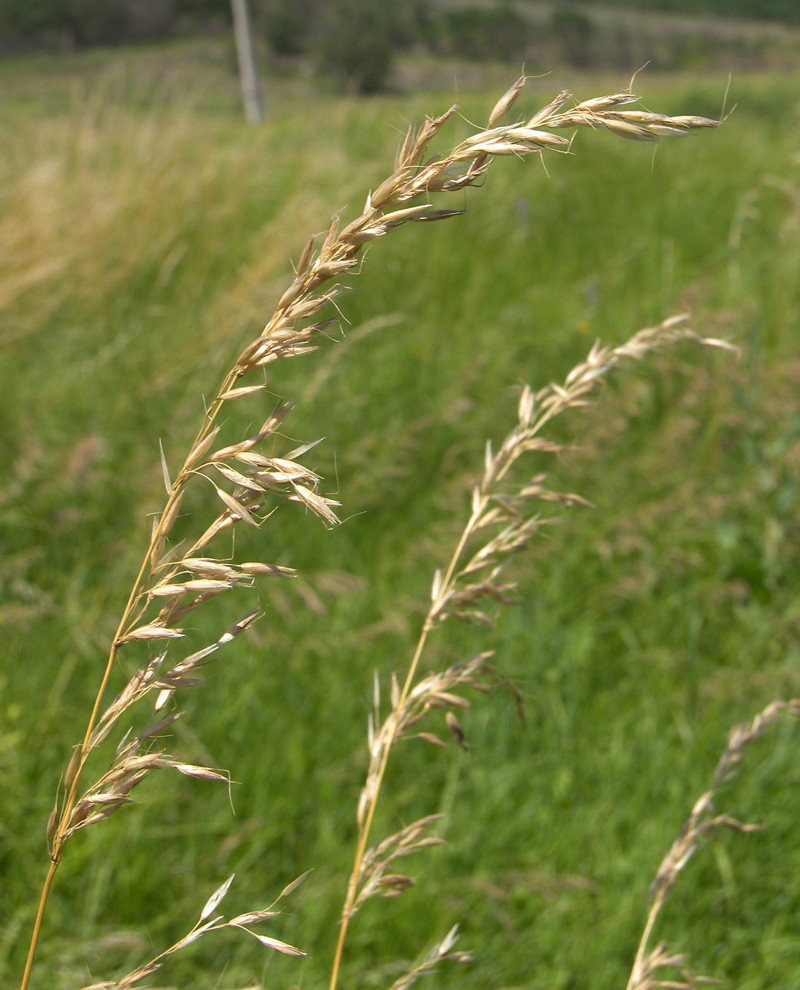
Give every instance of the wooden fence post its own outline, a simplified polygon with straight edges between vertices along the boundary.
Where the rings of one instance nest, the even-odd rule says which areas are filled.
[[[259,85],[256,70],[251,28],[247,5],[247,0],[232,0],[233,21],[241,86],[247,120],[251,123],[262,123],[263,115]]]

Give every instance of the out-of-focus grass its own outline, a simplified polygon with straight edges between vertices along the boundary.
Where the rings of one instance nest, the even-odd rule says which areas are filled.
[[[477,963],[436,977],[442,985],[619,986],[634,954],[653,871],[709,777],[729,726],[777,695],[797,695],[797,324],[800,257],[797,86],[784,79],[736,81],[737,112],[720,131],[653,149],[583,132],[569,157],[495,164],[483,188],[464,197],[465,216],[421,229],[403,228],[372,247],[340,303],[346,334],[269,379],[275,393],[299,400],[287,430],[302,441],[326,435],[317,463],[343,501],[346,524],[331,533],[287,506],[252,544],[259,557],[300,568],[298,582],[260,590],[266,617],[209,676],[175,735],[182,756],[232,769],[234,817],[226,794],[203,783],[152,779],[135,807],[71,842],[56,884],[38,966],[39,984],[59,989],[102,978],[184,932],[212,889],[234,869],[233,910],[265,901],[302,870],[316,868],[274,933],[309,950],[308,961],[263,960],[258,948],[224,936],[176,959],[165,977],[169,985],[324,984],[350,857],[374,668],[384,677],[405,664],[424,598],[480,468],[484,440],[507,432],[521,382],[543,383],[566,372],[598,335],[612,341],[689,305],[701,332],[731,337],[743,348],[741,360],[678,351],[616,381],[594,409],[562,427],[577,448],[553,470],[597,507],[572,510],[526,560],[521,607],[501,617],[498,634],[450,633],[437,645],[444,662],[496,645],[499,668],[524,691],[528,720],[521,725],[502,691],[464,716],[471,751],[449,757],[411,747],[391,775],[386,820],[393,824],[444,809],[447,845],[412,864],[421,884],[398,901],[370,905],[355,920],[344,976],[347,985],[388,986],[397,966],[458,920]],[[337,100],[291,79],[274,80],[267,127],[244,126],[223,55],[166,49],[125,59],[0,66],[8,97],[0,109],[1,134],[0,265],[0,500],[3,663],[0,667],[0,975],[11,986],[20,970],[45,861],[43,830],[70,747],[80,737],[106,646],[142,549],[146,515],[159,505],[158,438],[177,465],[219,375],[270,310],[309,234],[358,209],[366,192],[388,172],[405,122],[448,107],[453,93],[398,95],[362,104]],[[771,822],[770,831],[708,848],[681,880],[662,930],[700,969],[749,989],[797,983],[800,960],[791,927],[797,912],[796,741],[788,730],[763,743],[727,798],[732,813]],[[644,78],[636,81],[653,110],[716,115],[724,86],[716,81]],[[465,118],[482,121],[500,90],[458,94]],[[562,80],[534,82],[525,106],[547,102]],[[596,79],[568,82],[582,98],[603,91]],[[262,412],[243,406],[241,431]],[[225,602],[219,624],[240,614]]]

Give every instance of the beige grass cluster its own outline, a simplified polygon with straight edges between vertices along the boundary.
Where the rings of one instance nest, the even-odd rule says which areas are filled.
[[[394,859],[439,841],[425,834],[435,819],[423,818],[368,850],[371,828],[392,748],[414,730],[431,709],[444,710],[448,727],[457,744],[466,748],[466,739],[455,712],[470,705],[460,692],[466,687],[485,691],[487,679],[496,675],[489,665],[492,653],[484,653],[470,661],[417,680],[417,674],[431,631],[452,618],[492,625],[482,605],[485,601],[511,603],[516,584],[503,576],[512,556],[523,550],[548,519],[538,511],[541,501],[566,506],[586,502],[578,494],[555,491],[547,486],[547,475],[539,469],[520,483],[511,482],[511,471],[520,459],[559,453],[563,447],[542,434],[545,428],[559,415],[587,404],[591,395],[608,374],[626,361],[639,360],[667,344],[685,340],[709,346],[730,348],[724,341],[700,337],[686,326],[686,316],[678,316],[636,334],[620,347],[593,346],[585,361],[574,367],[561,385],[553,383],[535,392],[527,385],[522,391],[518,406],[518,421],[495,454],[487,442],[483,475],[472,491],[471,512],[444,572],[437,571],[432,584],[431,602],[402,687],[393,679],[390,711],[382,723],[379,718],[379,697],[376,691],[374,722],[370,720],[369,743],[370,763],[358,806],[359,841],[343,910],[330,988],[335,989],[350,920],[363,902],[373,895],[397,895],[413,883],[409,876],[384,873]],[[416,731],[415,736],[435,745],[446,745],[437,735]]]
[[[299,461],[312,445],[304,445],[278,456],[264,454],[267,441],[275,438],[292,407],[286,402],[272,409],[252,436],[228,446],[221,443],[221,415],[227,404],[257,396],[267,389],[266,369],[273,362],[307,353],[335,319],[320,317],[336,301],[339,277],[355,273],[363,247],[404,224],[445,220],[461,212],[434,205],[432,197],[478,184],[497,157],[571,152],[573,136],[554,132],[604,128],[624,138],[648,142],[718,126],[719,121],[693,116],[671,117],[632,108],[637,99],[628,90],[576,103],[565,91],[525,121],[503,124],[525,85],[523,76],[493,106],[486,127],[447,151],[432,152],[430,146],[457,112],[456,107],[407,131],[392,173],[368,195],[362,214],[346,225],[335,217],[320,244],[310,237],[297,265],[296,273],[262,332],[246,346],[225,377],[174,480],[161,453],[166,497],[109,649],[107,661],[81,743],[75,746],[48,828],[50,858],[21,987],[27,990],[49,894],[70,838],[79,830],[99,824],[132,802],[135,789],[154,770],[167,769],[218,783],[229,780],[225,770],[183,763],[163,749],[162,734],[182,714],[175,706],[183,691],[200,684],[198,672],[259,617],[250,610],[214,642],[185,656],[180,652],[184,621],[208,601],[252,584],[254,576],[292,577],[291,569],[267,563],[218,559],[213,550],[215,538],[241,525],[260,528],[281,500],[300,503],[328,526],[336,525],[338,501],[322,492],[322,479]],[[487,445],[484,473],[473,492],[471,513],[448,565],[435,575],[428,612],[403,682],[392,681],[389,711],[383,715],[378,687],[369,738],[369,764],[357,811],[358,843],[343,910],[330,987],[336,988],[350,922],[360,906],[372,896],[399,896],[413,880],[394,869],[398,858],[440,842],[433,832],[437,816],[428,816],[369,846],[374,816],[390,755],[399,740],[413,735],[435,746],[448,744],[420,724],[431,709],[444,710],[452,738],[462,747],[468,744],[456,712],[468,705],[463,689],[486,690],[498,677],[486,652],[463,664],[418,678],[420,658],[434,628],[453,617],[490,624],[484,602],[509,602],[515,586],[503,574],[511,557],[523,549],[545,522],[536,509],[543,501],[565,506],[582,500],[578,495],[551,490],[541,470],[522,483],[511,480],[511,470],[522,457],[553,454],[560,448],[541,433],[556,416],[584,404],[599,382],[622,362],[640,358],[672,340],[702,340],[679,317],[642,332],[617,349],[597,346],[560,384],[521,392],[517,423],[496,453]],[[303,951],[249,928],[277,915],[276,905],[227,920],[216,913],[233,877],[212,895],[188,935],[122,979],[93,984],[93,990],[133,987],[158,969],[168,956],[221,927],[245,929],[269,949],[299,956]],[[653,920],[686,856],[677,851],[662,869],[662,879],[629,987],[654,986],[651,973],[675,959],[645,950]],[[188,487],[207,488],[216,507],[213,520],[189,543],[169,544]],[[132,709],[139,713],[139,728],[119,741],[108,769],[92,783],[84,780],[88,758]],[[404,990],[442,960],[468,961],[468,954],[455,949],[456,930],[450,931],[419,966],[396,982],[392,990]],[[136,648],[144,644],[150,655],[110,704],[105,697],[120,651]],[[683,841],[691,843],[722,819],[703,824],[695,815]],[[290,884],[275,903],[297,886]]]
[[[688,967],[685,955],[671,953],[663,942],[648,952],[648,946],[654,925],[678,877],[703,840],[724,828],[745,832],[760,831],[764,825],[742,822],[726,814],[714,815],[713,801],[719,788],[734,776],[745,754],[746,748],[775,723],[787,716],[800,717],[800,698],[787,701],[774,700],[748,724],[737,725],[731,730],[726,747],[717,765],[710,788],[697,800],[681,833],[663,859],[650,890],[651,905],[626,990],[654,990],[658,987],[673,987],[677,990],[689,990],[700,985],[716,982],[697,977]],[[683,980],[666,983],[657,979],[659,971],[666,967],[683,969]]]

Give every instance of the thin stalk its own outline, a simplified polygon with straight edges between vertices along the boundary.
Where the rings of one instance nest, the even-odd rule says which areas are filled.
[[[350,919],[353,913],[363,861],[391,749],[391,744],[385,746],[382,756],[373,797],[368,807],[365,820],[358,843],[342,916],[332,970],[329,990],[336,990],[341,962]],[[431,627],[426,620],[397,705],[395,710],[401,710],[407,698]]]
[[[662,888],[650,909],[640,941],[627,985],[625,990],[635,990],[639,986],[642,967],[651,933],[658,915],[666,899],[666,892]]]
[[[91,749],[91,739],[98,722],[102,705],[115,663],[118,650],[117,643],[127,629],[139,598],[147,570],[162,533],[164,522],[192,472],[182,471],[173,486],[145,554],[114,636],[101,682],[97,692],[81,746],[80,755],[53,840],[50,865],[42,890],[23,975],[20,990],[28,990],[44,917],[51,889],[61,860],[69,826],[69,822],[76,803],[83,771]],[[195,444],[212,430],[223,403],[217,400],[208,412]],[[238,376],[232,371],[226,378],[219,394],[223,393]]]
[[[45,881],[40,899],[25,968],[21,985],[21,990],[27,990],[29,983],[46,907],[52,885],[58,865],[58,861],[52,860]]]
[[[372,798],[368,807],[364,823],[358,842],[344,906],[330,979],[329,990],[336,990],[348,930],[358,892],[358,884],[376,810],[392,746],[393,739],[384,747]],[[401,712],[407,702],[429,634],[433,627],[433,616],[437,605],[452,581],[458,563],[471,533],[473,524],[478,515],[474,511],[461,536],[449,563],[440,591],[428,612],[397,703],[394,708],[395,712]]]

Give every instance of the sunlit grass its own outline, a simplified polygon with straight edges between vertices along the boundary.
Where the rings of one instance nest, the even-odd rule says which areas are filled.
[[[734,83],[737,110],[720,132],[652,149],[580,133],[572,157],[537,163],[500,162],[482,190],[464,195],[465,215],[423,232],[405,229],[370,248],[356,288],[339,299],[346,336],[277,375],[270,387],[300,401],[289,430],[301,441],[326,435],[316,463],[344,502],[345,525],[330,534],[285,510],[262,555],[300,569],[299,587],[279,588],[235,666],[213,669],[175,743],[186,757],[232,769],[235,818],[225,795],[202,784],[153,780],[137,807],[76,842],[59,882],[39,964],[50,987],[69,987],[103,977],[184,931],[211,890],[235,868],[237,906],[268,900],[294,875],[315,866],[279,936],[310,949],[308,962],[273,961],[265,977],[258,949],[225,938],[174,964],[169,985],[220,986],[324,984],[349,860],[374,668],[385,675],[405,662],[439,557],[481,465],[484,439],[503,435],[523,381],[544,385],[585,353],[596,335],[612,341],[689,306],[700,331],[733,338],[744,350],[740,362],[672,353],[643,376],[626,377],[563,437],[577,444],[558,472],[597,508],[574,508],[529,557],[529,593],[501,627],[499,665],[524,691],[528,718],[523,726],[500,694],[467,714],[471,751],[455,760],[414,752],[392,780],[391,821],[446,809],[448,845],[417,867],[420,888],[359,915],[347,980],[389,986],[394,966],[458,920],[477,961],[470,972],[441,973],[440,985],[619,986],[634,954],[652,874],[712,770],[729,726],[779,694],[798,695],[795,574],[798,436],[795,343],[798,307],[797,93],[783,80]],[[224,353],[232,357],[267,316],[309,234],[360,210],[365,191],[386,173],[407,120],[445,109],[453,93],[397,96],[361,105],[285,86],[263,130],[239,123],[235,86],[191,96],[180,63],[163,53],[145,68],[86,67],[71,90],[36,65],[0,114],[4,143],[0,224],[0,384],[3,662],[0,668],[0,862],[4,914],[0,974],[10,986],[17,979],[44,864],[43,828],[117,614],[161,487],[158,439],[170,460],[185,449]],[[735,839],[698,860],[677,892],[664,930],[699,969],[749,988],[791,985],[800,963],[790,932],[798,906],[794,743],[788,735],[760,745],[764,761],[730,796],[736,814],[771,821],[770,833]],[[660,111],[716,113],[723,97],[717,83],[649,81],[645,73],[636,87]],[[461,97],[465,117],[483,120],[497,92]],[[476,641],[465,634],[442,643],[443,655],[457,661]],[[192,78],[227,78],[215,62]],[[546,78],[529,100],[552,95]]]

